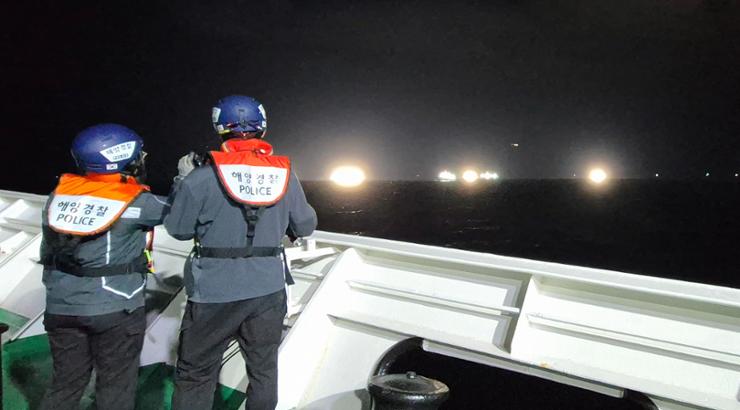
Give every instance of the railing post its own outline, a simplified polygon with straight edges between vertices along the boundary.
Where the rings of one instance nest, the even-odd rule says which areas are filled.
[[[3,387],[2,356],[2,335],[9,329],[8,325],[4,323],[0,323],[0,409],[4,408],[3,407]]]

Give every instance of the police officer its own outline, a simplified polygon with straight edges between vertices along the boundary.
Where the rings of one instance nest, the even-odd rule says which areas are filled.
[[[316,213],[307,202],[298,178],[291,170],[289,157],[272,155],[272,146],[263,140],[267,125],[264,107],[253,98],[235,95],[221,99],[213,109],[212,120],[215,130],[224,138],[220,151],[210,152],[210,165],[192,169],[192,155],[182,158],[178,167],[180,172],[173,189],[172,207],[164,222],[167,231],[178,240],[195,239],[195,248],[186,264],[185,279],[188,301],[181,326],[179,350],[172,409],[211,409],[223,354],[232,338],[237,340],[244,355],[249,382],[247,390],[246,410],[274,409],[277,403],[277,351],[281,340],[282,324],[287,309],[285,287],[287,270],[281,257],[281,241],[288,228],[297,236],[306,236],[312,233],[317,223]]]
[[[145,173],[143,141],[134,131],[117,124],[101,124],[83,130],[74,139],[71,150],[80,174],[63,174],[43,209],[42,218],[43,237],[40,252],[44,267],[43,280],[46,287],[46,308],[44,323],[48,335],[53,361],[53,378],[41,405],[42,409],[77,409],[94,367],[96,371],[95,398],[98,409],[134,409],[139,359],[145,330],[144,295],[147,267],[147,232],[162,222],[166,202],[152,194],[139,180]]]

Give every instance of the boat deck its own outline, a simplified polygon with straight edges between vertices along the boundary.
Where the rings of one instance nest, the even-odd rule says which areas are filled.
[[[37,335],[12,342],[4,345],[2,350],[3,394],[3,408],[15,410],[32,410],[38,408],[45,391],[51,380],[52,365],[47,336]],[[174,387],[173,381],[174,367],[163,363],[159,363],[141,367],[139,371],[136,410],[170,409],[170,402]],[[245,396],[242,392],[219,385],[218,390],[214,397],[214,409],[223,410],[236,410],[243,404]],[[81,409],[93,408],[94,394],[94,376],[91,380],[81,400]]]

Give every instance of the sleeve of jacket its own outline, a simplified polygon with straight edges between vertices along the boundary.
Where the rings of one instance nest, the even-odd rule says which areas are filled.
[[[194,193],[192,185],[192,179],[187,179],[177,182],[173,186],[169,199],[170,206],[169,211],[164,218],[164,225],[168,233],[175,238],[181,240],[188,240],[193,238],[195,234],[195,230],[201,206],[201,202]]]
[[[300,237],[310,235],[317,228],[317,216],[315,211],[307,201],[306,197],[299,180],[293,172],[289,184],[288,200],[289,206],[289,228],[295,235]]]
[[[140,216],[138,222],[141,225],[147,227],[153,227],[162,224],[165,215],[170,206],[165,197],[160,196],[149,193],[145,193]]]

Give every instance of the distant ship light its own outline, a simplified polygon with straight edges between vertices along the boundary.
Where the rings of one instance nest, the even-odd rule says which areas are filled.
[[[443,171],[438,174],[438,179],[443,182],[457,181],[456,180],[457,178],[455,174],[450,172],[446,170]]]
[[[592,169],[589,173],[589,178],[593,183],[600,184],[604,182],[607,178],[607,174],[604,170],[599,168],[594,168],[596,169]]]
[[[364,171],[358,167],[354,166],[341,166],[334,169],[331,174],[330,179],[332,181],[339,186],[348,187],[353,187],[358,186],[364,182],[366,177]]]
[[[489,180],[495,180],[499,179],[499,175],[498,174],[494,172],[487,171],[482,173],[481,173],[479,177],[482,179]]]
[[[472,170],[467,170],[463,173],[462,177],[465,182],[472,183],[476,181],[479,177],[478,173],[476,171]]]

